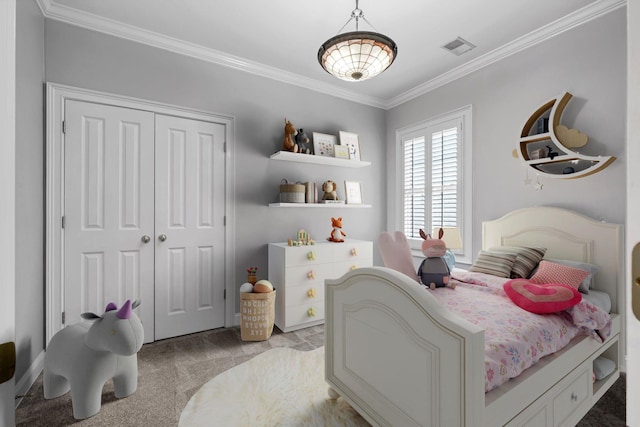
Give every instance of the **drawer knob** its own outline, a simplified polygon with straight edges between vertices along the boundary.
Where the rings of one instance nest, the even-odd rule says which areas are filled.
[[[308,278],[312,280],[315,279],[316,275],[314,271],[312,270],[308,272]]]
[[[315,298],[316,296],[316,290],[314,288],[310,288],[307,293],[308,297],[311,298]]]
[[[308,260],[314,260],[316,259],[314,251],[310,251],[307,255]]]
[[[352,248],[351,251],[351,255],[353,256],[357,256],[358,252],[357,254],[357,248]]]
[[[574,392],[572,392],[571,396],[571,400],[575,402],[577,402],[578,398],[577,394]]]
[[[357,269],[357,264],[356,266],[355,264],[351,266],[351,270],[353,270]]]
[[[313,308],[309,308],[307,312],[308,317],[315,317],[316,315],[316,309],[312,307]]]

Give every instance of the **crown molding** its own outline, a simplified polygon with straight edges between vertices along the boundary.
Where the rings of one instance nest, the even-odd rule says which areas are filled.
[[[593,3],[510,42],[494,50],[472,60],[438,76],[386,101],[385,109],[390,109],[416,98],[501,60],[520,52],[569,30],[605,15],[626,5],[626,0],[601,0]]]
[[[197,44],[188,42],[113,20],[55,3],[50,0],[37,0],[43,15],[47,18],[143,44],[162,49],[208,62],[289,84],[320,92],[324,94],[379,108],[384,108],[386,104],[384,100],[379,98],[360,94],[334,85],[250,60],[224,52],[204,47]]]
[[[51,0],[36,0],[45,18],[51,19],[136,42],[252,74],[315,91],[365,105],[388,110],[429,92],[503,59],[624,6],[627,0],[600,0],[590,4],[568,15],[542,27],[419,85],[399,95],[386,100],[380,98],[364,95],[327,83],[220,51],[160,34],[55,3]]]

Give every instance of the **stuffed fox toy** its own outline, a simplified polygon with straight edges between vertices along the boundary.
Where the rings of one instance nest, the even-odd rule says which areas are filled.
[[[343,236],[344,238],[346,235],[342,230],[342,217],[335,218],[331,217],[332,225],[332,230],[330,235],[327,239],[328,241],[337,242],[344,242]]]

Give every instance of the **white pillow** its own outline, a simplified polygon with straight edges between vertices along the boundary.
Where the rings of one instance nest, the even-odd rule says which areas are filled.
[[[606,377],[612,373],[616,369],[616,364],[613,360],[600,356],[594,360],[593,365],[593,370],[596,380],[600,380]]]

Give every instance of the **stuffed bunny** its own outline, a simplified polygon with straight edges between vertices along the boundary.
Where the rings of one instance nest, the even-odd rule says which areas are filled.
[[[424,240],[422,244],[422,251],[426,258],[423,261],[419,267],[417,274],[423,285],[427,286],[431,289],[438,287],[447,287],[455,288],[455,283],[450,282],[450,270],[443,257],[446,253],[447,249],[445,244],[441,239],[444,233],[440,229],[440,234],[438,239],[432,238],[421,229],[419,231],[421,236]]]

